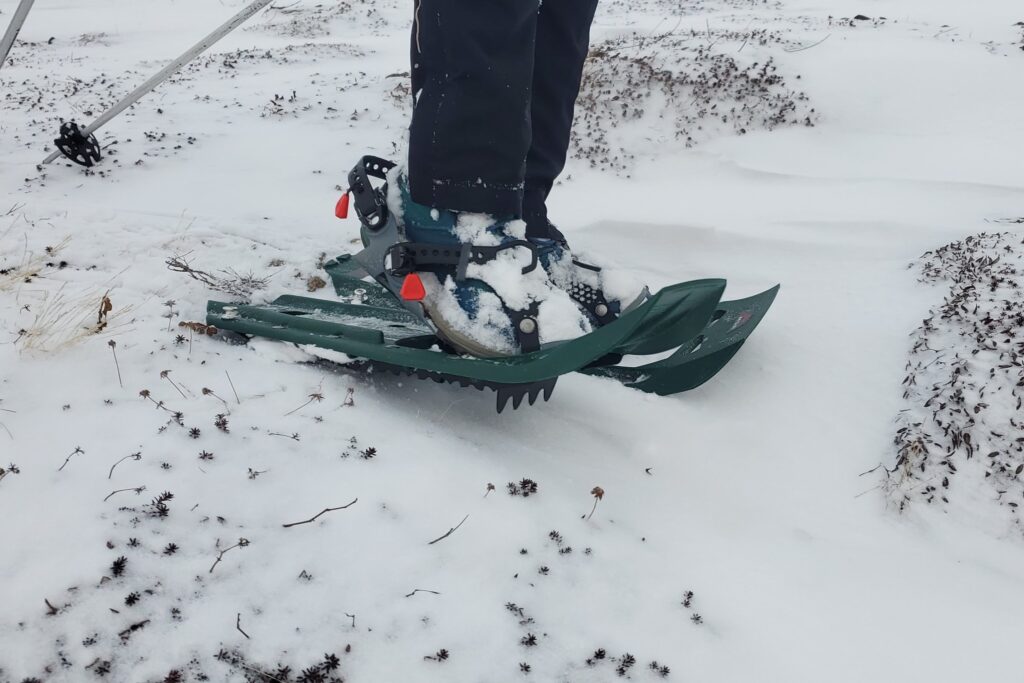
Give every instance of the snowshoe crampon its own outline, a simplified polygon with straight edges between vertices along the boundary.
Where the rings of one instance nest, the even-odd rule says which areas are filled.
[[[253,305],[209,302],[207,323],[248,337],[263,337],[340,352],[353,359],[357,366],[496,391],[498,411],[550,396],[559,377],[573,371],[611,378],[637,389],[665,396],[689,390],[709,380],[729,362],[764,316],[777,294],[778,287],[739,301],[721,302],[726,282],[719,279],[700,280],[668,286],[599,328],[575,339],[547,344],[520,355],[486,358],[461,355],[437,334],[415,297],[402,297],[401,289],[418,264],[395,260],[393,246],[400,243],[394,217],[389,215],[383,190],[369,186],[367,170],[380,177],[393,165],[368,156],[348,177],[367,248],[355,256],[343,255],[325,265],[338,295],[338,301],[286,295],[267,305]],[[670,356],[642,366],[621,366],[624,356],[660,354],[675,350]],[[462,255],[448,257],[474,258],[468,246]]]

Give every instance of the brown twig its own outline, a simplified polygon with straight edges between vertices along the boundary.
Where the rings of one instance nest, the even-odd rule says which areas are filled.
[[[109,471],[108,476],[108,480],[110,480],[115,469],[119,464],[125,460],[129,459],[133,459],[137,461],[142,457],[140,452],[136,452],[122,458],[113,464]]]
[[[810,49],[819,45],[826,41],[830,37],[831,33],[828,33],[825,37],[818,41],[812,44],[805,46],[797,48],[788,48],[783,50],[788,53],[793,53],[802,51]]]
[[[201,392],[204,395],[208,395],[212,396],[218,400],[224,405],[227,410],[228,404],[211,389],[204,387]]]
[[[414,589],[413,591],[405,595],[406,598],[413,597],[416,593],[423,592],[429,593],[437,595],[441,595],[441,593],[436,591],[425,589]]]
[[[124,641],[126,641],[132,633],[146,626],[151,621],[147,619],[131,625],[119,633],[119,637]]]
[[[320,402],[324,400],[323,394],[318,391],[314,393],[309,395],[309,400],[295,409],[285,414],[284,416],[289,416],[294,413],[300,410],[315,401]]]
[[[254,292],[265,288],[270,280],[270,276],[260,278],[253,273],[241,274],[231,270],[225,270],[221,271],[226,277],[215,275],[192,267],[187,259],[189,253],[168,258],[165,263],[170,271],[183,273],[213,289],[249,299]]]
[[[154,403],[154,404],[158,409],[162,409],[168,412],[174,413],[177,412],[170,409],[165,406],[163,401],[158,401],[151,397],[151,393],[148,389],[144,389],[139,392],[140,396]]]
[[[293,523],[283,524],[284,529],[300,525],[311,523],[326,513],[345,509],[355,504],[358,500],[358,497],[348,504],[343,506],[331,508],[326,508],[311,518],[303,521]]]
[[[248,639],[251,639],[249,635],[241,628],[240,623],[240,613],[238,613],[236,619],[236,629],[244,636]]]
[[[84,450],[76,446],[75,450],[68,456],[62,465],[58,470],[58,472],[62,471],[67,464],[74,455],[79,454],[84,454]]]
[[[117,490],[113,491],[104,498],[102,502],[105,502],[114,495],[121,492],[130,491],[135,491],[137,495],[146,490],[146,486],[141,486],[139,487],[131,487]]]
[[[240,400],[234,386],[229,374],[226,370],[225,373],[235,396],[237,404],[240,404]]]
[[[120,387],[123,389],[124,387],[118,361],[116,354],[116,341],[112,340],[108,340],[108,346],[111,348],[115,362],[115,366],[117,371],[118,378]]]
[[[223,550],[219,551],[219,554],[209,571],[209,574],[213,572],[215,568],[221,561],[224,555],[231,550],[238,547],[246,547],[249,543],[248,539],[240,538],[238,543]]]
[[[456,530],[462,526],[467,519],[468,519],[469,515],[467,514],[459,524],[452,528],[446,533],[440,537],[434,540],[429,542],[428,545],[433,545],[453,534]]]
[[[187,396],[185,394],[181,389],[169,376],[171,370],[165,370],[160,372],[160,377],[167,380],[178,391],[182,398],[187,400]]]
[[[288,438],[295,441],[300,441],[300,436],[297,432],[290,435],[274,432],[268,432],[268,435],[281,437]]]

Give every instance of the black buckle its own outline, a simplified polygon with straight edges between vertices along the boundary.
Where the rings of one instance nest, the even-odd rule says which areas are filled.
[[[404,242],[392,245],[388,250],[386,255],[390,263],[387,269],[391,275],[401,277],[409,274],[425,266],[436,266],[441,265],[456,266],[458,271],[465,259],[466,246],[462,245],[445,246],[436,244]]]
[[[387,254],[390,264],[387,269],[391,275],[401,277],[427,266],[455,266],[455,276],[458,281],[464,280],[469,264],[482,265],[496,258],[501,251],[519,247],[531,249],[532,262],[521,270],[524,275],[536,269],[539,262],[536,246],[526,240],[516,240],[502,245],[492,246],[457,245],[447,246],[428,243],[417,243],[409,242],[397,243],[388,249]]]
[[[387,220],[388,212],[385,195],[382,189],[373,187],[370,180],[371,176],[386,181],[387,173],[397,165],[393,162],[372,156],[363,156],[348,175],[349,190],[352,194],[357,215],[362,223],[372,230],[377,230],[384,226]]]
[[[464,279],[466,267],[471,263],[477,265],[482,265],[496,258],[501,251],[520,247],[527,248],[531,253],[531,263],[521,269],[523,276],[536,269],[539,262],[538,251],[534,244],[525,240],[515,240],[496,246],[478,246],[468,245],[465,264],[460,263],[460,272],[457,272],[458,279]]]

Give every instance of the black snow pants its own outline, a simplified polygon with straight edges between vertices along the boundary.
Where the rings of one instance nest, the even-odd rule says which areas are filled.
[[[415,103],[410,135],[409,172],[411,196],[418,203],[445,209],[521,217],[527,222],[529,236],[561,237],[548,223],[545,201],[565,163],[573,115],[597,0],[416,0],[412,42],[412,84]]]

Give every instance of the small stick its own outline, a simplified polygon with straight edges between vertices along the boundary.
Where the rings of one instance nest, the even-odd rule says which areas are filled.
[[[225,369],[225,373],[235,396],[237,404],[241,403],[229,374]]]
[[[141,459],[141,452],[137,452],[122,458],[113,464],[108,474],[108,480],[110,480],[115,469],[119,464],[125,460],[129,459],[133,459],[137,461]]]
[[[146,626],[151,621],[147,619],[131,625],[119,633],[119,637],[123,640],[127,640],[130,635],[134,632]]]
[[[170,409],[165,406],[163,401],[157,401],[151,397],[151,393],[148,389],[144,389],[139,392],[140,396],[154,403],[154,404],[158,409],[162,409],[168,412],[174,413],[177,412]]]
[[[112,340],[108,340],[108,345],[112,350],[118,377],[120,387],[123,389],[124,387],[118,361],[116,354],[116,341]]]
[[[214,397],[218,400],[224,405],[227,410],[228,404],[211,389],[203,387],[201,393],[204,395],[210,395]],[[227,411],[230,413],[230,410]]]
[[[793,53],[803,51],[817,46],[821,44],[830,37],[831,33],[829,33],[823,38],[821,40],[809,45],[803,47],[788,49],[783,50],[788,53]]]
[[[249,635],[241,628],[240,623],[240,613],[238,613],[236,619],[236,629],[243,635],[248,639],[251,639]]]
[[[888,474],[895,472],[898,467],[894,467],[891,471],[881,463],[880,463],[872,468],[866,471],[859,474],[858,476],[861,477],[871,473],[881,468]]]
[[[268,673],[259,669],[253,667],[241,661],[232,662],[232,666],[238,666],[259,676],[259,680],[265,680],[272,681],[275,683],[287,683],[287,682],[275,677]]]
[[[315,401],[319,402],[324,400],[324,397],[322,393],[317,392],[309,395],[309,400],[295,409],[285,414],[284,416],[288,416],[294,413]]]
[[[229,551],[237,547],[246,547],[250,542],[244,538],[240,538],[238,543],[225,549],[220,551],[218,556],[209,571],[209,574],[213,572],[215,568],[220,562],[225,554]]]
[[[58,470],[58,472],[62,471],[67,464],[74,455],[79,454],[84,454],[84,450],[80,447],[76,446],[75,450],[67,457],[63,464]]]
[[[268,435],[277,436],[283,437],[291,439],[295,441],[300,441],[300,437],[298,433],[294,433],[291,435],[273,432],[268,432]]]
[[[467,514],[464,518],[459,524],[452,528],[446,533],[440,537],[428,543],[428,545],[433,545],[453,534],[456,530],[462,526],[467,519],[468,519],[469,515]]]
[[[358,497],[348,504],[343,506],[332,508],[326,508],[311,518],[303,521],[293,523],[283,524],[283,528],[287,528],[310,523],[314,521],[324,514],[335,511],[345,509],[355,504],[358,500]]]
[[[356,616],[355,614],[351,614],[345,613],[345,617],[346,616],[352,619],[351,627],[355,629],[356,621]]]
[[[49,600],[44,598],[44,601],[48,609],[47,614],[48,616],[52,616],[58,614],[59,610],[51,604]]]
[[[412,597],[417,593],[422,592],[431,593],[437,595],[441,595],[441,593],[436,591],[425,589],[415,589],[410,593],[405,595],[406,598]]]
[[[854,496],[855,499],[860,497],[870,492],[880,488],[882,484],[879,484],[858,494]]]
[[[165,370],[160,372],[160,377],[170,382],[174,388],[178,391],[182,398],[187,400],[187,396],[185,394],[181,389],[169,376],[170,370]]]
[[[102,502],[105,502],[114,495],[121,492],[130,491],[135,491],[137,495],[146,490],[146,486],[142,486],[138,487],[131,487],[117,490],[113,491],[104,498]]]

